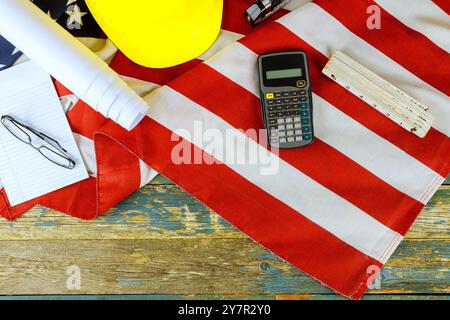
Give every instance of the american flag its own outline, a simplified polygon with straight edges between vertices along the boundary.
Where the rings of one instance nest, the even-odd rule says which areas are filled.
[[[67,104],[67,115],[91,175],[90,179],[11,209],[3,191],[0,212],[7,219],[16,218],[34,205],[38,204],[85,219],[95,218],[155,177],[158,172],[175,182],[260,244],[342,295],[355,299],[361,298],[373,279],[372,267],[381,268],[393,253],[420,212],[450,172],[450,112],[448,95],[450,91],[450,36],[449,3],[445,0],[319,0],[315,1],[295,0],[263,26],[253,30],[243,18],[243,13],[253,0],[226,0],[222,31],[213,47],[201,57],[177,67],[160,70],[144,68],[132,63],[107,40],[93,34],[75,34],[106,60],[147,100],[150,106],[148,115],[134,131],[128,132],[104,118],[57,83],[59,94]],[[246,130],[263,128],[256,71],[256,60],[259,54],[282,50],[304,50],[308,53],[313,94],[316,141],[309,147],[275,152],[246,134]],[[424,140],[409,133],[323,75],[321,71],[334,50],[342,50],[392,83],[430,107],[437,121]],[[193,138],[195,126],[199,121],[205,129],[233,132],[237,140],[279,165],[278,175],[261,175],[261,166],[235,163],[227,160],[224,153],[209,154],[207,143]],[[213,164],[175,164],[171,154],[181,139],[194,150],[218,161]],[[381,26],[375,29],[368,28],[368,8],[379,8]],[[64,6],[75,5],[87,10],[81,0],[69,0]],[[80,18],[91,19],[88,13]],[[73,19],[80,20],[78,11]],[[70,19],[70,14],[60,20]]]

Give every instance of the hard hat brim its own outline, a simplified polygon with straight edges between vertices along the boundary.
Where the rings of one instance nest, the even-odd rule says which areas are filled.
[[[195,0],[195,5],[187,6],[187,0],[182,1],[185,7],[175,8],[165,11],[162,4],[155,5],[157,2],[147,0],[143,1],[133,0],[141,3],[140,11],[133,11],[129,8],[114,7],[116,2],[97,0],[87,0],[90,11],[110,40],[131,60],[140,65],[151,68],[165,68],[181,64],[196,58],[204,53],[216,40],[220,32],[223,9],[223,0]],[[149,4],[153,4],[151,10]]]

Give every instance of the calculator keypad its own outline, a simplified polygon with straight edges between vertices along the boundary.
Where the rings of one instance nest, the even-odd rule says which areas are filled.
[[[312,141],[312,128],[311,109],[308,102],[307,90],[292,90],[290,91],[282,91],[266,94],[265,102],[268,116],[269,129],[269,136],[272,144],[279,143],[281,148],[286,143],[304,142],[306,144]]]

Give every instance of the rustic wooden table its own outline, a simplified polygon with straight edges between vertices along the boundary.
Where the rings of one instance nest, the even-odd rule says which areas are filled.
[[[111,297],[127,299],[136,297],[150,299],[218,298],[341,299],[329,290],[296,269],[282,261],[230,226],[214,213],[170,182],[162,178],[156,180],[95,221],[80,221],[62,214],[38,207],[14,222],[0,220],[0,294],[2,299],[10,299],[14,296],[40,298],[65,298],[105,299]],[[450,298],[449,254],[450,186],[447,182],[433,198],[394,255],[382,271],[380,288],[369,291],[364,299]],[[68,274],[75,276],[78,267],[80,271],[81,289],[76,289],[76,281],[67,286]]]

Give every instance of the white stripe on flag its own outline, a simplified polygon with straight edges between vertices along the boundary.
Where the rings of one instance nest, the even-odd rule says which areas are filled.
[[[381,262],[385,263],[403,237],[349,202],[310,178],[257,143],[219,117],[169,87],[163,87],[153,94],[146,97],[147,102],[156,107],[149,109],[148,115],[153,119],[170,130],[178,132],[185,139],[202,149],[216,150],[215,158],[223,162],[230,168],[249,181],[328,231],[343,241],[367,255]],[[218,140],[200,142],[195,139],[194,128],[196,122],[201,122],[204,130],[212,129],[219,132],[224,136],[231,131],[236,139],[236,148],[232,150],[227,149],[221,152],[224,148]],[[269,160],[263,164],[234,163],[227,163],[227,152],[234,152],[238,154],[247,154],[249,149]],[[267,167],[268,163],[279,163],[279,170],[277,174],[271,175],[262,175],[260,171]]]
[[[441,178],[437,173],[383,138],[374,133],[315,94],[313,94],[315,106],[314,110],[315,122],[315,136],[347,156],[360,165],[400,191],[424,203],[430,199],[424,197],[431,182]],[[257,55],[240,43],[236,43],[205,63],[255,95],[259,97],[258,81],[255,69],[250,67],[242,68],[242,65],[251,66],[256,65]]]
[[[252,51],[240,43],[236,42],[204,63],[209,66],[255,95],[259,97],[258,77],[257,70],[257,60],[258,56]]]
[[[97,170],[96,157],[95,152],[94,141],[77,133],[73,133],[76,142],[87,170],[90,176],[95,177],[97,176]]]
[[[134,90],[138,95],[142,97],[147,95],[152,91],[160,87],[160,85],[155,83],[146,81],[131,77],[124,76],[120,76],[127,84],[130,88]]]
[[[198,59],[202,60],[206,60],[218,53],[220,51],[227,46],[235,42],[243,37],[243,35],[229,31],[225,30],[221,30],[221,31],[218,37],[214,43],[208,50],[208,51],[201,55]]]
[[[314,3],[310,3],[298,9],[295,14],[288,14],[277,21],[329,58],[335,50],[341,50],[396,86],[417,99],[426,105],[430,106],[432,114],[435,116],[435,122],[433,126],[435,128],[448,136],[450,135],[450,127],[448,121],[450,118],[450,100],[448,96],[428,84],[351,32],[332,16]]]
[[[291,0],[289,3],[284,6],[284,9],[291,11],[292,11],[303,5],[312,1],[313,0]]]
[[[445,12],[430,0],[412,0],[404,1],[382,0],[373,0],[379,5],[404,24],[427,37],[438,46],[450,53],[450,19],[447,13]]]
[[[148,165],[146,163],[139,159],[140,173],[141,178],[140,181],[140,187],[142,187],[144,186],[153,180],[158,174],[158,172],[153,169]]]

